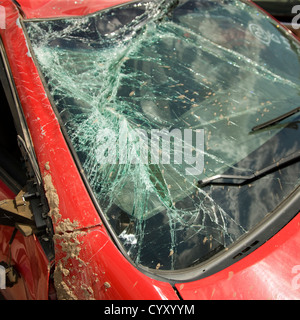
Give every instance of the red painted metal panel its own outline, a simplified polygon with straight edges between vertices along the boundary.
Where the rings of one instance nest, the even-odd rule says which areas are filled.
[[[48,282],[50,269],[48,260],[37,239],[34,235],[25,238],[20,232],[17,232],[11,246],[11,263],[17,270],[20,276],[17,283],[14,287],[3,289],[1,292],[6,299],[27,300],[48,300]],[[9,244],[14,228],[10,227],[0,226],[0,261],[4,261],[8,263],[10,255],[9,250]]]
[[[210,299],[215,300],[219,299],[224,300],[243,299],[241,300],[260,299],[300,299],[300,254],[299,250],[300,244],[300,213],[294,219],[272,238],[252,253],[238,262],[216,274],[201,280],[185,284],[177,284],[176,286],[181,295],[185,299]]]
[[[15,196],[15,194],[9,189],[7,185],[3,183],[4,182],[0,180],[0,201],[7,199],[13,199]]]
[[[110,7],[124,3],[130,0],[100,0],[102,1],[94,0],[82,0],[78,1],[70,0],[59,1],[53,0],[21,0],[17,2],[19,2],[27,18],[39,18],[50,17],[73,16],[79,16],[88,14]]]
[[[59,281],[56,285],[58,298],[75,299],[95,299],[99,300],[108,299],[124,300],[171,299],[173,300],[178,298],[170,284],[157,281],[152,279],[141,273],[123,257],[118,254],[114,245],[111,240],[107,238],[104,227],[97,227],[56,236],[57,248],[57,256],[58,266],[55,273],[55,279]]]

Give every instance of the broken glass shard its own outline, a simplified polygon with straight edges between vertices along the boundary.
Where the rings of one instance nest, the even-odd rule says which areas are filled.
[[[296,114],[289,121],[295,121],[296,127],[274,127],[249,136],[250,129],[263,119],[271,119],[299,105],[300,68],[299,61],[300,45],[255,7],[241,1],[204,1],[198,0],[182,1],[171,10],[164,10],[164,0],[132,2],[83,17],[25,21],[29,43],[57,112],[76,151],[89,183],[107,220],[132,261],[156,270],[177,270],[199,264],[232,245],[261,221],[299,185],[299,165],[295,164],[248,185],[237,188],[226,186],[210,186],[201,189],[197,187],[197,181],[219,174],[247,175],[299,149],[299,133]]]

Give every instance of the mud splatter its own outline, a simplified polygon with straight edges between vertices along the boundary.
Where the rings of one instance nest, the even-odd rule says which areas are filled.
[[[63,267],[63,265],[61,261],[59,261],[56,266],[54,274],[54,282],[56,290],[58,300],[78,300],[78,298],[77,297],[63,279],[63,275],[65,275],[69,274],[69,271]]]
[[[56,190],[54,186],[52,181],[52,177],[50,173],[46,173],[43,178],[46,197],[48,201],[50,209],[49,214],[54,224],[56,224],[61,218],[61,216],[59,212],[59,198]],[[49,161],[45,165],[45,169],[46,171],[50,171]]]
[[[43,178],[45,191],[50,210],[49,215],[52,219],[54,226],[55,233],[53,238],[54,240],[56,250],[59,248],[60,253],[66,254],[63,257],[56,261],[56,266],[54,272],[54,282],[57,293],[58,300],[78,300],[77,295],[74,293],[80,289],[84,289],[84,294],[87,299],[93,299],[93,290],[90,288],[83,285],[79,288],[75,288],[71,283],[70,278],[70,274],[72,271],[70,268],[71,264],[75,268],[70,261],[75,262],[77,260],[82,267],[87,264],[79,258],[81,248],[80,245],[79,236],[83,236],[87,233],[85,231],[77,230],[79,223],[74,220],[73,222],[68,218],[63,220],[59,210],[59,197],[56,189],[53,185],[49,162],[45,163],[45,169],[46,173]]]
[[[63,260],[67,261],[69,258],[78,260],[81,264],[85,264],[85,262],[80,259],[79,256],[80,250],[81,250],[80,246],[80,242],[77,237],[85,234],[85,232],[81,231],[74,231],[72,232],[66,232],[62,234],[55,234],[54,237],[55,243],[60,245],[61,247],[61,251],[66,253],[65,258],[64,256]]]
[[[84,295],[87,301],[88,300],[95,300],[94,296],[94,292],[91,286],[85,285],[87,284],[82,284],[81,286],[81,290],[82,290]]]

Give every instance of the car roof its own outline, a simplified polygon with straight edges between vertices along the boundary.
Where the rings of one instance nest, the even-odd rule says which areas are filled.
[[[36,18],[40,19],[45,18],[54,18],[74,16],[81,16],[93,13],[97,11],[131,1],[129,0],[65,0],[18,0],[17,2],[20,6],[22,11],[27,19],[32,19]]]

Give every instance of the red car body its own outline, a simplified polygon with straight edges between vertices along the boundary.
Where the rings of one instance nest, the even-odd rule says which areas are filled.
[[[7,261],[11,249],[11,260],[20,277],[17,284],[12,287],[0,290],[5,299],[47,299],[54,296],[53,285],[49,279],[53,276],[58,299],[120,299],[124,300],[137,299],[167,299],[171,300],[186,299],[300,299],[300,214],[296,215],[288,224],[269,240],[251,253],[229,267],[207,277],[193,282],[172,284],[157,280],[135,268],[121,253],[112,240],[92,202],[63,135],[57,118],[47,97],[35,63],[29,53],[23,30],[18,23],[19,19],[84,15],[127,1],[121,0],[88,0],[75,2],[67,0],[58,2],[54,0],[19,0],[20,8],[11,0],[0,1],[1,7],[5,9],[5,26],[0,32],[14,85],[21,104],[32,140],[50,209],[54,229],[55,259],[49,262],[35,234],[25,237],[18,231],[9,249],[9,243],[14,227],[0,226],[0,261]],[[16,195],[0,180],[0,200],[11,199]]]

